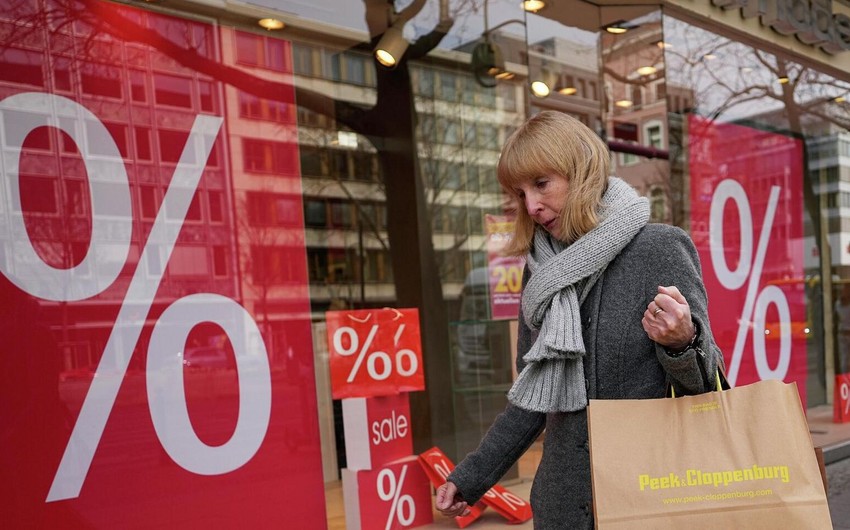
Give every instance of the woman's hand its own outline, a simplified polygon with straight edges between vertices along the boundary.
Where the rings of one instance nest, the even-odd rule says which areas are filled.
[[[675,286],[658,286],[658,293],[649,304],[642,319],[642,325],[650,339],[672,351],[681,351],[687,347],[695,336],[696,331],[691,316],[690,308],[687,301]]]
[[[468,515],[470,512],[467,502],[463,501],[458,493],[457,487],[454,483],[447,481],[436,490],[436,507],[443,515],[451,517]]]

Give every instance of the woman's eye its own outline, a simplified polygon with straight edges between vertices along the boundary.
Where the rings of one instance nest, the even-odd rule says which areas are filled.
[[[545,188],[548,183],[548,181],[546,180],[536,181],[535,185],[538,189],[542,189]]]

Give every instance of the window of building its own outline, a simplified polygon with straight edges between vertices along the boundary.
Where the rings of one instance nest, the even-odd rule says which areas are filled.
[[[293,51],[294,71],[296,74],[313,77],[316,72],[321,70],[316,66],[319,56],[314,47],[296,42],[293,46]]]
[[[243,32],[236,32],[236,52],[237,62],[244,65],[253,66],[281,72],[290,72],[293,66],[288,63],[289,52],[287,41]]]
[[[327,215],[326,202],[321,199],[304,199],[305,226],[315,228],[323,228],[327,226]]]
[[[652,222],[663,222],[666,220],[667,204],[667,199],[666,194],[662,188],[657,186],[650,189],[649,198],[650,202],[651,218]]]
[[[222,191],[210,190],[207,194],[210,221],[216,223],[220,223],[224,221],[224,195]]]
[[[663,134],[663,126],[661,122],[657,120],[653,120],[643,125],[643,144],[657,149],[663,149],[665,144]]]
[[[440,85],[440,97],[445,100],[452,101],[456,101],[458,92],[457,87],[457,76],[451,72],[439,71]]]
[[[192,108],[192,81],[188,78],[171,75],[156,73],[153,78],[155,100],[158,105],[165,105],[175,107],[188,108]]]
[[[243,147],[244,169],[249,172],[285,175],[296,175],[298,168],[297,160],[294,155],[297,151],[297,147],[291,143],[285,142],[277,142],[255,139],[243,138]]]

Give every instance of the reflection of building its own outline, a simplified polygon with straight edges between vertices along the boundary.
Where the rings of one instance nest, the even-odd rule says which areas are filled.
[[[425,183],[433,236],[446,299],[457,300],[466,275],[475,267],[484,265],[486,259],[483,222],[484,214],[500,212],[501,197],[494,171],[500,147],[525,110],[523,86],[515,82],[500,83],[495,89],[478,86],[469,69],[469,54],[455,51],[434,51],[426,61],[411,66],[411,79],[417,105],[419,162]],[[396,298],[386,230],[386,213],[382,181],[393,175],[381,175],[377,155],[369,140],[345,129],[332,118],[299,107],[298,119],[311,302],[318,317],[326,309],[387,306]],[[316,24],[314,33],[293,45],[296,86],[323,92],[332,91],[345,101],[365,105],[374,104],[376,75],[371,55],[349,48],[365,36],[340,33],[338,28]]]
[[[669,147],[672,130],[667,119],[674,120],[673,114],[683,112],[683,91],[669,86],[665,74],[664,49],[659,12],[623,34],[602,33],[601,38],[606,96],[605,105],[608,117],[606,131],[614,162],[613,171],[650,199],[652,220],[658,222],[679,222],[682,217],[671,210],[673,204],[680,204],[681,190],[682,174],[675,175],[675,164],[670,159]]]
[[[59,342],[65,371],[92,374],[134,274],[147,279],[162,277],[152,312],[157,315],[176,298],[195,292],[214,292],[229,297],[237,297],[236,264],[232,237],[233,229],[228,163],[223,135],[219,135],[182,226],[182,234],[168,259],[164,241],[148,239],[148,232],[161,208],[163,198],[183,152],[196,114],[220,113],[224,105],[219,85],[210,77],[180,65],[147,47],[117,42],[105,36],[70,29],[59,34],[43,27],[26,28],[39,39],[19,42],[0,53],[0,99],[23,92],[49,92],[72,98],[94,113],[102,121],[116,145],[129,180],[132,211],[111,213],[133,218],[129,255],[119,277],[100,296],[68,304],[42,301],[45,316]],[[106,153],[102,146],[91,144],[85,134],[76,143],[66,134],[58,134],[56,129],[39,128],[27,137],[23,151],[21,176],[24,216],[33,230],[27,234],[45,261],[58,268],[67,268],[79,263],[88,252],[103,253],[104,249],[90,247],[92,211],[84,160],[93,165]],[[211,26],[186,22],[187,33],[200,43],[213,38]],[[145,332],[136,345],[131,367],[143,368],[149,333]],[[74,43],[83,41],[100,52],[99,60],[114,59],[107,65],[77,51]],[[12,256],[12,238],[2,244],[1,256]],[[85,278],[95,278],[101,273],[97,267],[80,273]],[[12,35],[18,22],[5,21],[0,24]],[[127,300],[131,304],[144,308],[145,301]],[[148,248],[147,261],[141,261],[142,249]],[[70,325],[81,318],[87,322],[85,326]],[[10,226],[6,211],[0,224]],[[113,60],[125,56],[134,56],[134,61]]]

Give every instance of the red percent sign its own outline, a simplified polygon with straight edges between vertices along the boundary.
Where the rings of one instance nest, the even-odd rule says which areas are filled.
[[[239,468],[251,459],[263,442],[270,419],[271,383],[267,354],[258,329],[250,314],[234,300],[213,293],[198,293],[175,300],[159,317],[150,339],[146,370],[149,410],[154,429],[165,450],[174,462],[190,472],[202,475],[223,475]],[[35,116],[42,109],[52,109],[53,114],[5,139],[13,156],[6,159],[6,176],[13,182],[19,178],[17,155],[29,131],[41,125],[52,125],[61,129],[80,145],[84,144],[80,131],[88,131],[88,141],[96,143],[107,153],[96,160],[83,158],[89,178],[92,207],[92,246],[108,242],[115,253],[106,260],[91,249],[80,264],[69,269],[56,269],[41,259],[29,239],[21,239],[16,253],[9,261],[0,260],[0,271],[23,292],[41,299],[64,302],[93,298],[111,285],[127,260],[132,216],[129,179],[118,148],[103,123],[83,105],[58,95],[31,92],[13,95],[0,102],[0,111],[23,111]],[[137,343],[164,273],[149,274],[139,265],[133,277],[45,501],[50,502],[78,498],[130,361],[126,345]],[[184,388],[182,359],[171,352],[180,351],[195,324],[213,322],[224,328],[234,348],[240,394],[239,416],[232,438],[221,446],[209,446],[198,437],[190,420]],[[221,117],[197,115],[147,241],[160,242],[167,262],[223,121]],[[18,195],[11,195],[12,204],[6,204],[16,233],[27,234]],[[147,263],[150,252],[160,252],[160,246],[147,244],[138,263]],[[91,182],[111,183],[109,194]],[[79,273],[90,268],[100,271],[98,276]],[[98,212],[121,212],[108,218]]]
[[[326,316],[332,388],[333,399],[381,396],[413,391],[424,390],[425,386],[422,360],[418,308],[406,309],[387,309],[327,312]]]
[[[470,514],[465,517],[455,517],[460,528],[464,528],[479,517],[484,507],[491,507],[511,524],[517,524],[530,520],[533,514],[530,504],[502,486],[496,485],[487,491],[478,503],[470,507]],[[450,459],[437,447],[433,447],[427,451],[419,455],[420,463],[434,486],[438,487],[443,484],[454,467]]]

